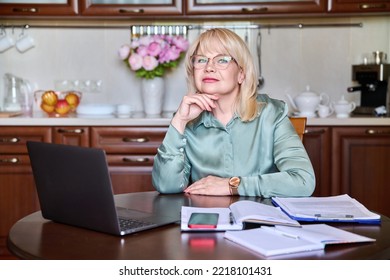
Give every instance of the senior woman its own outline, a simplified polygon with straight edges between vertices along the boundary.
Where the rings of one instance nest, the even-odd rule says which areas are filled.
[[[181,193],[207,195],[239,195],[268,197],[277,196],[311,196],[315,187],[315,176],[311,162],[301,141],[287,115],[288,111],[287,105],[282,101],[271,98],[267,95],[257,93],[257,74],[250,51],[244,41],[235,32],[222,28],[215,28],[204,32],[197,38],[187,52],[185,61],[188,89],[171,121],[169,128],[154,160],[152,176],[154,188],[161,193]]]

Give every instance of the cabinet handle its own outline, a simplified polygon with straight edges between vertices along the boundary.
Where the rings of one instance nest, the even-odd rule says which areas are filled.
[[[149,139],[147,137],[133,138],[124,137],[123,140],[123,142],[129,142],[144,143],[149,141]]]
[[[360,7],[360,9],[382,9],[386,8],[386,4],[361,4]]]
[[[371,129],[367,129],[366,132],[366,134],[372,135],[383,134],[390,134],[390,130],[379,130]]]
[[[134,158],[136,159],[130,158],[123,158],[123,162],[137,162],[139,163],[144,162],[148,162],[149,160],[149,158]]]
[[[325,133],[325,129],[309,130],[306,129],[304,132],[304,134],[320,134]]]
[[[11,137],[13,138],[4,138],[0,139],[0,142],[3,143],[16,143],[20,141],[20,139],[16,137]]]
[[[268,8],[267,7],[264,7],[260,8],[242,8],[241,11],[245,13],[252,13],[263,12],[267,12],[268,10]]]
[[[144,9],[137,9],[131,10],[123,9],[119,9],[119,13],[138,13],[136,14],[140,13],[144,13],[145,12]]]
[[[17,158],[11,158],[7,159],[0,159],[0,162],[3,163],[18,163],[19,161],[19,159]]]
[[[13,8],[12,11],[15,12],[22,12],[37,13],[39,10],[37,8]]]
[[[69,133],[82,134],[84,131],[84,129],[58,129],[57,132],[62,133]]]

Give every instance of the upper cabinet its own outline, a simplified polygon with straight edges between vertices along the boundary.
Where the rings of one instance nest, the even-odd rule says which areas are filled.
[[[177,0],[130,0],[126,1],[120,0],[79,0],[80,4],[81,15],[86,16],[114,16],[131,17],[154,16],[171,16],[180,15],[183,13],[182,4],[185,1]]]
[[[0,0],[0,17],[9,18],[67,18],[76,17],[85,19],[90,18],[104,18],[149,19],[153,20],[160,19],[185,20],[190,19],[213,19],[217,20],[234,19],[260,19],[268,16],[273,17],[303,16],[307,15],[324,16],[342,15],[379,14],[390,12],[390,0],[247,0],[243,1],[237,0]]]
[[[329,0],[329,11],[332,13],[339,13],[337,12],[346,13],[373,13],[390,12],[390,0]]]
[[[185,12],[189,15],[224,15],[228,14],[245,16],[275,14],[298,13],[300,14],[305,13],[320,13],[326,11],[326,5],[328,0],[248,0],[244,1],[232,0],[188,0],[188,5]]]
[[[78,0],[3,0],[0,4],[0,16],[11,16],[24,17],[47,16],[70,16],[78,14]]]

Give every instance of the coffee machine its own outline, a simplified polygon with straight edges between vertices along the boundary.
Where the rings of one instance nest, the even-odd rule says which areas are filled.
[[[353,112],[353,114],[360,114],[371,115],[375,114],[375,108],[382,106],[386,107],[388,116],[390,109],[390,87],[389,83],[390,77],[390,64],[364,64],[360,65],[352,65],[352,80],[357,81],[359,86],[348,88],[348,92],[361,91],[360,104]]]

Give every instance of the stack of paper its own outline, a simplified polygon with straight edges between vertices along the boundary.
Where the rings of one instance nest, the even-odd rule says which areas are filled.
[[[363,223],[380,224],[380,215],[369,211],[366,207],[345,193],[344,195],[325,197],[315,197],[293,198],[284,198],[278,197],[272,198],[273,203],[278,206],[293,219],[299,221],[311,221],[334,222],[354,222]]]
[[[261,228],[239,231],[226,231],[224,237],[234,242],[259,253],[267,257],[276,255],[296,253],[301,252],[319,250],[323,250],[326,244],[332,244],[370,242],[374,242],[375,239],[370,238],[345,231],[325,224],[312,224],[308,225],[303,225],[299,228],[294,227],[278,226],[272,227],[262,226]]]

